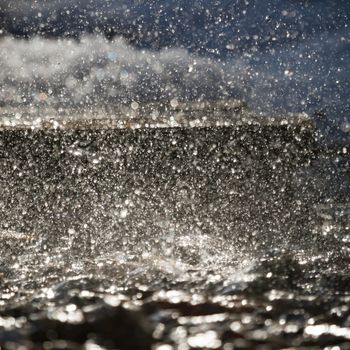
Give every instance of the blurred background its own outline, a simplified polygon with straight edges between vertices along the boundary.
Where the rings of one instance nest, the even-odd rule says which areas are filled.
[[[280,115],[286,112],[306,112],[315,116],[320,127],[333,138],[347,139],[349,134],[350,88],[350,3],[345,0],[306,0],[302,1],[260,0],[243,1],[205,0],[190,1],[74,0],[16,1],[0,0],[0,26],[3,39],[0,43],[0,81],[2,88],[0,92],[0,103],[7,104],[43,102],[47,93],[47,102],[53,105],[106,104],[138,101],[223,99],[232,97],[244,100],[255,113]]]

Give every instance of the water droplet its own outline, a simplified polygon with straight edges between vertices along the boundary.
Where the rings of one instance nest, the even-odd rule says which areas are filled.
[[[123,219],[126,218],[128,214],[128,210],[127,209],[123,209],[121,210],[119,215],[121,216],[119,217]]]
[[[178,107],[179,104],[177,99],[172,99],[170,102],[171,107],[175,108]]]
[[[131,107],[133,110],[137,110],[139,107],[139,103],[138,103],[134,101],[131,103]]]

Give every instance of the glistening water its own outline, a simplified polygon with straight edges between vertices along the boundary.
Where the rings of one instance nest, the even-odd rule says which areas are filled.
[[[6,349],[226,349],[350,349],[350,264],[349,47],[349,5],[347,1],[135,1],[50,0],[33,2],[0,0],[0,119],[0,347]]]
[[[87,348],[100,346],[110,348],[258,348],[307,347],[328,344],[349,345],[348,321],[349,190],[349,154],[346,148],[325,151],[317,145],[312,125],[307,120],[296,123],[245,123],[235,126],[120,129],[24,129],[6,128],[1,131],[1,328],[1,341],[5,348]]]

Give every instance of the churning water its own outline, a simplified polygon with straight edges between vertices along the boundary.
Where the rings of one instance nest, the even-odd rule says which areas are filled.
[[[215,1],[182,2],[100,1],[0,2],[0,154],[0,346],[6,349],[240,349],[350,349],[349,266],[350,233],[349,112],[349,6],[347,2]]]

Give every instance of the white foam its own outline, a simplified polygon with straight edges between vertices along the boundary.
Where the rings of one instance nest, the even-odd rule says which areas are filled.
[[[244,81],[245,67],[241,61],[234,61],[228,65],[212,59],[189,54],[186,50],[179,48],[167,49],[157,52],[136,49],[119,38],[109,41],[100,36],[84,36],[79,42],[71,39],[50,40],[37,37],[30,40],[23,40],[6,37],[0,43],[0,101],[7,105],[25,105],[30,104],[55,105],[62,107],[73,105],[77,106],[104,103],[116,103],[138,101],[171,100],[188,100],[204,98],[224,98],[225,96],[244,95],[243,84],[239,81]]]
[[[155,51],[136,48],[121,38],[109,40],[97,34],[83,36],[79,41],[67,38],[53,39],[34,37],[28,40],[3,37],[0,41],[0,106],[47,106],[57,108],[101,106],[125,103],[137,107],[140,102],[166,101],[170,105],[186,101],[237,98],[245,101],[252,110],[263,113],[280,114],[287,112],[303,112],[312,113],[316,110],[329,109],[334,116],[345,115],[350,111],[349,94],[350,79],[349,70],[349,43],[345,31],[327,34],[300,42],[292,47],[287,44],[267,51],[233,56],[227,59],[200,56],[178,47]]]

